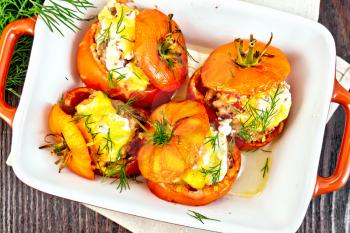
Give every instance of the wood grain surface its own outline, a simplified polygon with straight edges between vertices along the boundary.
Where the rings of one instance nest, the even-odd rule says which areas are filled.
[[[12,137],[11,130],[3,121],[0,121],[0,222],[0,233],[25,232],[128,232],[128,231],[109,220],[78,203],[49,195],[28,187],[16,178],[11,168],[7,166],[5,162],[10,151],[11,137]],[[350,181],[342,190],[327,195],[323,195],[311,201],[305,219],[297,233],[314,233],[318,232],[325,233],[350,233]],[[320,22],[328,28],[334,36],[337,47],[337,54],[350,63],[350,0],[322,0],[320,10]],[[326,127],[322,152],[319,168],[319,174],[325,176],[329,176],[335,167],[338,151],[341,140],[344,123],[344,113],[342,109],[338,109]],[[11,96],[7,96],[8,100],[12,105],[16,105],[18,102],[17,98]]]

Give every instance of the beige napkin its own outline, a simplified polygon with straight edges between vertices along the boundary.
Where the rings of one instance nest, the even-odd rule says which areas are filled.
[[[155,233],[159,232],[208,232],[201,230],[192,228],[168,223],[153,220],[122,213],[101,208],[88,205],[86,206],[126,228],[131,231],[136,233],[151,232]],[[318,21],[320,0],[247,0],[244,1],[277,9],[302,16],[317,21]],[[340,80],[341,84],[348,89],[350,88],[350,69],[349,64],[339,57],[337,59],[337,79]],[[329,112],[329,119],[337,108],[337,104],[331,104]],[[7,161],[7,165],[11,166],[11,154],[10,154]]]

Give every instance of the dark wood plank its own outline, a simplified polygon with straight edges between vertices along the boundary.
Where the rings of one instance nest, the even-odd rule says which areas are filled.
[[[100,215],[75,202],[59,198],[40,192],[29,187],[24,184],[17,179],[11,169],[5,165],[7,156],[10,150],[11,136],[11,130],[2,120],[0,123],[0,232],[105,232],[128,232],[128,231]],[[319,197],[311,201],[303,223],[297,232],[304,233],[328,232],[337,233],[350,233],[350,182],[346,186],[339,191]],[[350,0],[322,0],[320,11],[320,22],[328,28],[335,38],[337,46],[337,54],[350,62]],[[344,123],[344,112],[339,108],[326,128],[319,169],[319,174],[325,176],[330,175],[335,166],[337,154],[341,140]],[[12,104],[17,105],[17,99],[11,96],[7,98]]]

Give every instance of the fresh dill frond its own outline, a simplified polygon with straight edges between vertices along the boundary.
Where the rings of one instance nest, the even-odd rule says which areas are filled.
[[[78,122],[82,120],[84,120],[84,124],[86,129],[87,129],[89,133],[92,137],[93,138],[95,138],[98,133],[97,132],[93,132],[92,127],[91,129],[91,124],[97,123],[95,121],[91,121],[92,115],[93,114],[75,114],[73,117],[72,122]]]
[[[109,127],[106,137],[103,137],[103,138],[105,141],[105,143],[101,150],[104,151],[102,150],[107,150],[108,154],[109,153],[113,150],[114,144],[113,140],[111,138],[110,133],[110,129]]]
[[[168,121],[164,118],[160,120],[156,120],[153,125],[153,126],[155,130],[153,133],[152,137],[152,141],[153,145],[160,146],[165,144],[169,142],[171,139],[173,135],[173,130],[170,126]]]
[[[103,170],[103,173],[104,177],[113,178],[113,177],[117,177],[117,179],[111,183],[118,181],[117,190],[121,193],[123,190],[130,189],[128,179],[126,172],[126,164],[123,158],[122,152],[122,148],[120,148],[117,156],[113,161],[109,161],[106,166]]]
[[[265,163],[264,167],[260,168],[262,169],[259,171],[263,173],[262,177],[265,178],[266,174],[267,175],[269,171],[269,158],[267,158]]]
[[[88,9],[94,7],[90,1],[86,0],[67,0],[63,1],[61,0],[49,1],[56,3],[49,6],[42,6],[44,0],[4,0],[0,2],[0,33],[2,33],[5,27],[10,23],[16,20],[36,16],[41,17],[51,31],[57,30],[62,35],[61,26],[69,25],[75,32],[78,28],[74,20],[86,20],[82,18],[83,13]],[[6,83],[6,90],[11,93],[19,97],[20,97],[19,89],[23,86],[29,61],[33,38],[30,36],[22,36],[17,43],[11,62]],[[69,6],[74,10],[69,10]]]
[[[37,16],[42,19],[51,32],[58,31],[63,37],[64,35],[62,31],[61,32],[60,26],[62,25],[74,32],[80,30],[75,21],[75,20],[82,21],[86,21],[92,19],[92,18],[87,19],[82,17],[84,13],[87,9],[96,7],[88,0],[59,0],[48,0],[49,4],[44,6],[41,4],[33,0],[28,0],[33,6],[30,11],[25,15],[28,17]]]
[[[264,109],[258,109],[252,106],[248,101],[243,108],[244,110],[245,111],[249,113],[249,117],[245,122],[241,122],[241,127],[238,132],[237,136],[243,139],[248,141],[252,139],[252,132],[257,131],[260,127],[262,132],[265,132],[267,128],[271,122],[273,118],[278,113],[277,104],[280,100],[279,95],[281,94],[280,90],[280,86],[279,84],[273,95],[269,96],[269,101],[270,105],[268,108]]]
[[[107,80],[111,88],[115,88],[115,85],[122,80],[126,78],[126,74],[123,74],[118,71],[118,70],[122,68],[115,68],[109,71],[107,76]]]
[[[121,14],[119,19],[117,23],[117,27],[116,31],[118,34],[122,32],[123,30],[124,32],[125,26],[121,29],[120,28],[122,24],[124,17],[124,7],[122,7],[121,10],[120,14]]]
[[[133,109],[131,105],[139,100],[136,98],[131,98],[127,100],[127,102],[119,104],[116,106],[117,114],[119,115],[124,112],[126,112],[130,113],[134,110]]]
[[[210,218],[198,212],[190,210],[187,211],[191,213],[186,213],[190,216],[196,219],[202,223],[203,225],[204,223],[203,219],[204,220],[208,220],[221,222],[220,221],[220,220],[212,218]]]
[[[109,40],[110,38],[110,31],[112,24],[111,22],[108,27],[105,29],[103,31],[97,38],[96,41],[99,43],[101,43]]]
[[[208,169],[205,169],[203,167],[200,171],[202,174],[206,176],[206,175],[210,175],[213,185],[214,184],[218,183],[219,179],[220,179],[221,171],[221,167],[222,161],[220,161],[220,163],[215,166],[213,166]]]
[[[211,143],[210,144],[212,148],[214,152],[215,151],[216,151],[217,148],[219,148],[219,132],[217,132],[214,136],[210,136],[206,138],[205,144]]]

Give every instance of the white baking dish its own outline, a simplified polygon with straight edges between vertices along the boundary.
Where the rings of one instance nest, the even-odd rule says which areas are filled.
[[[247,38],[251,32],[260,40],[267,41],[271,31],[274,33],[273,45],[280,48],[288,55],[291,65],[291,73],[287,80],[291,85],[293,104],[286,128],[274,147],[274,159],[267,187],[260,196],[250,199],[242,198],[229,195],[209,205],[201,207],[191,207],[169,203],[161,200],[149,192],[145,184],[131,183],[131,189],[120,193],[108,182],[88,181],[66,170],[59,174],[54,164],[55,158],[49,155],[48,151],[38,149],[48,131],[47,124],[47,117],[50,106],[57,101],[64,91],[81,84],[76,71],[76,50],[84,32],[90,26],[91,22],[78,23],[83,30],[76,34],[64,30],[65,38],[56,33],[51,33],[40,19],[35,24],[35,38],[26,80],[21,99],[13,123],[13,139],[12,144],[13,168],[18,178],[28,185],[47,193],[69,199],[122,212],[173,223],[215,231],[234,232],[295,232],[301,223],[314,192],[316,182],[318,165],[327,114],[332,95],[336,57],[334,40],[329,32],[322,25],[300,17],[270,9],[238,1],[183,0],[171,1],[137,0],[136,5],[146,8],[157,7],[165,13],[174,13],[174,18],[180,26],[188,42],[203,51],[209,51],[219,45],[232,40],[236,37]],[[221,221],[207,221],[203,224],[186,214],[189,208]],[[336,94],[332,98],[343,104],[350,99],[338,85],[336,89],[338,96],[343,96],[342,100],[338,100]],[[323,189],[327,182],[320,178],[317,194],[330,191]],[[106,2],[98,1],[95,9],[87,14],[96,14]],[[348,176],[348,169],[341,174],[343,178]],[[341,151],[348,149],[346,144]],[[341,156],[346,160],[350,156]]]

